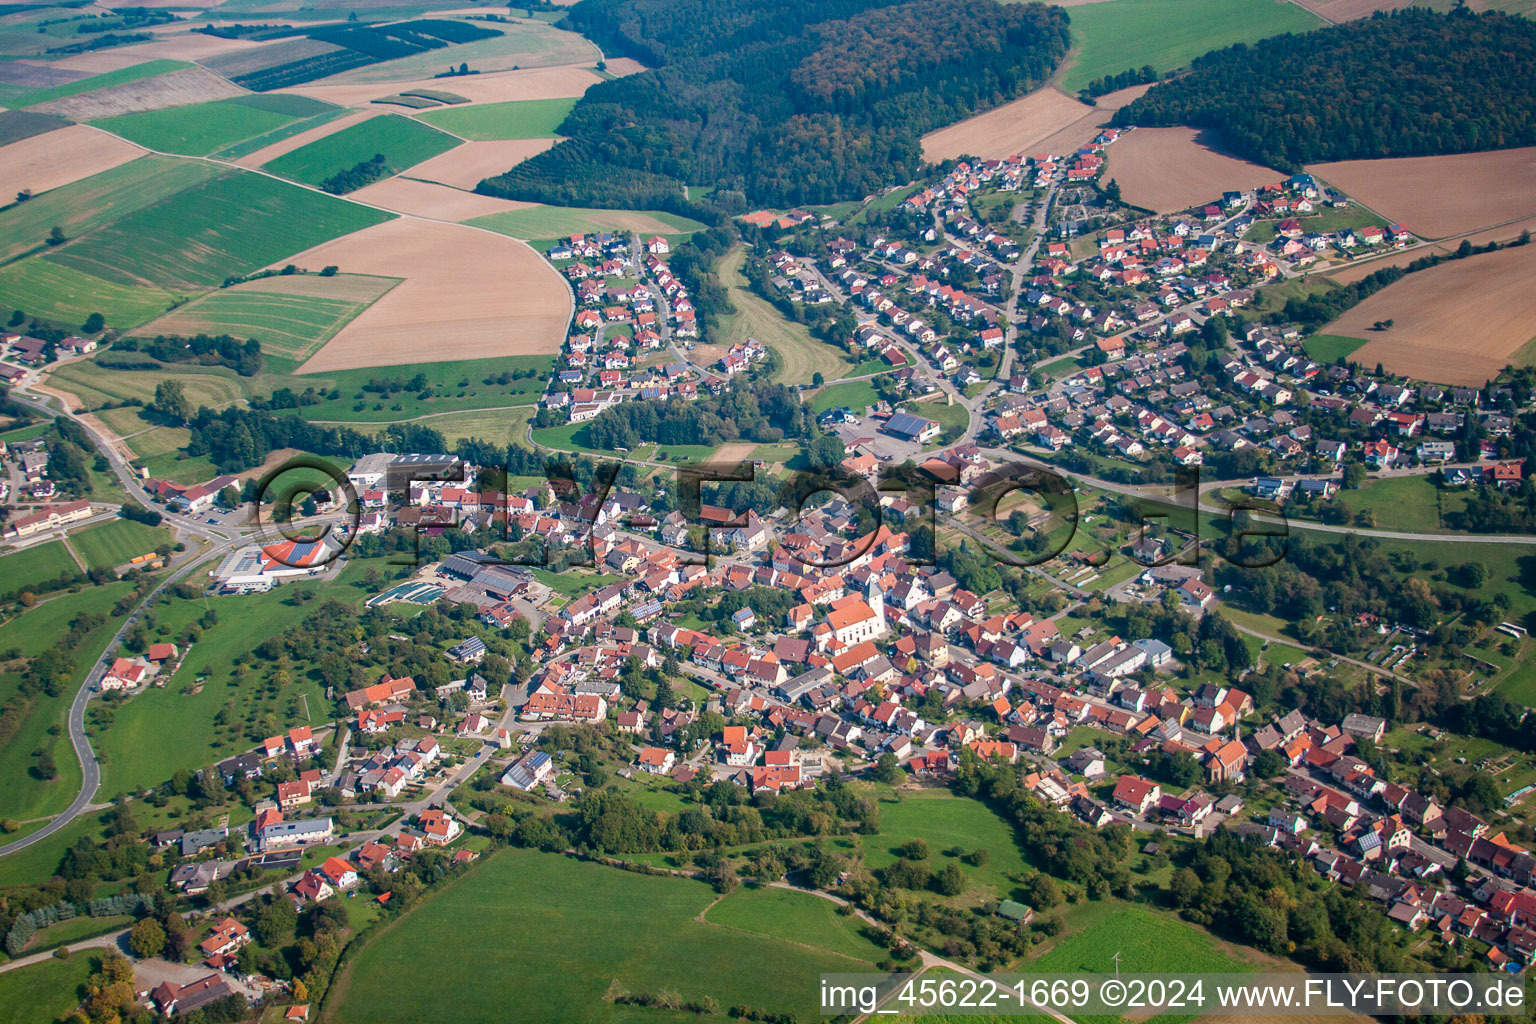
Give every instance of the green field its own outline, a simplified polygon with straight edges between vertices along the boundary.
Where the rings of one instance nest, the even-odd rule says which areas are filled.
[[[282,126],[217,150],[212,155],[218,159],[234,160],[343,116],[350,112],[350,108],[332,107],[321,113],[296,121],[291,121]]]
[[[1040,956],[1025,965],[1030,973],[1082,974],[1089,973],[1113,974],[1116,966],[1110,957],[1121,953],[1120,968],[1129,973],[1193,973],[1248,972],[1256,967],[1251,951],[1230,950],[1212,936],[1168,914],[1159,913],[1137,905],[1110,900],[1076,905],[1066,912],[1068,931]]]
[[[832,952],[874,963],[886,958],[888,951],[870,940],[864,933],[865,923],[855,916],[840,916],[831,901],[803,892],[779,888],[743,886],[710,908],[704,916],[707,922],[767,936],[821,947]]]
[[[817,392],[813,401],[813,409],[818,415],[838,406],[845,406],[861,417],[865,415],[867,407],[878,401],[878,396],[873,386],[867,381],[860,380],[841,383],[828,386]]]
[[[0,625],[0,651],[15,649],[24,657],[34,657],[53,646],[69,633],[69,624],[79,613],[99,614],[105,617],[77,649],[72,683],[53,698],[44,694],[33,697],[15,732],[0,743],[0,777],[8,781],[0,790],[0,817],[24,820],[64,810],[76,794],[80,785],[79,764],[62,726],[76,688],[119,624],[108,614],[116,601],[131,591],[126,582],[84,589],[80,594],[55,597]],[[19,669],[0,672],[0,706],[17,696],[22,678]],[[33,752],[40,748],[48,751],[56,766],[58,777],[44,782],[31,771],[37,763]]]
[[[170,531],[163,527],[151,527],[135,521],[118,519],[69,535],[70,543],[91,568],[109,569],[128,563],[131,559],[154,551],[159,545],[171,543]]]
[[[1030,873],[1009,825],[979,801],[954,795],[947,790],[937,789],[903,793],[899,801],[881,800],[878,805],[879,830],[876,835],[859,837],[866,866],[875,871],[896,861],[895,848],[917,837],[925,841],[930,851],[930,865],[935,872],[950,862],[959,863],[966,880],[965,900],[978,901],[984,897],[1009,898],[1015,885],[1009,877]],[[974,866],[945,858],[940,852],[958,845],[968,852],[983,848],[989,851],[987,864]]]
[[[514,101],[484,104],[461,108],[438,109],[417,114],[417,119],[466,139],[475,140],[501,140],[555,137],[557,128],[577,102],[575,98],[557,99]]]
[[[97,75],[63,85],[28,92],[6,105],[16,108],[30,107],[46,102],[161,75],[172,71],[195,67],[190,63],[173,60],[153,60],[144,63]]]
[[[1322,26],[1321,20],[1298,5],[1272,0],[1111,0],[1071,8],[1071,36],[1077,55],[1061,76],[1061,87],[1072,94],[1103,76],[1149,65],[1162,72],[1187,65],[1192,59],[1214,49],[1289,32],[1302,32]]]
[[[864,962],[696,920],[715,898],[711,890],[697,881],[630,873],[550,854],[508,848],[496,853],[369,942],[335,983],[327,1001],[336,1008],[334,1019],[351,1024],[438,1019],[445,991],[455,993],[454,1020],[460,1024],[506,1021],[508,1007],[516,1007],[520,1024],[682,1020],[674,1014],[616,1006],[604,999],[604,993],[676,991],[685,999],[713,998],[721,1009],[741,1004],[812,1020],[816,1012],[814,979],[823,971],[869,969]],[[486,936],[475,957],[442,957],[427,974],[418,970],[423,949],[446,947],[468,935]],[[797,936],[799,942],[815,944],[819,935]]]
[[[94,125],[152,150],[194,156],[204,156],[222,148],[272,132],[298,120],[310,118],[337,108],[319,101],[300,96],[259,94],[230,99],[130,114],[95,121]]]
[[[79,568],[59,541],[51,541],[47,543],[32,546],[0,558],[0,585],[7,591],[19,589],[59,578],[61,575],[79,573]]]
[[[387,114],[363,121],[284,154],[264,165],[266,170],[316,187],[328,178],[382,154],[389,174],[397,173],[459,145],[459,140],[434,128],[399,114]]]
[[[557,238],[573,234],[618,230],[634,230],[645,234],[658,233],[669,237],[684,236],[703,229],[705,225],[692,219],[661,211],[628,211],[542,205],[475,218],[466,223],[525,240]]]
[[[519,22],[490,26],[503,33],[499,36],[425,51],[342,72],[315,84],[395,83],[428,77],[465,63],[474,71],[485,72],[586,62],[594,63],[600,58],[596,48],[578,35],[537,23]],[[452,89],[452,79],[445,79],[444,88]],[[390,13],[389,20],[400,18],[402,14]]]
[[[0,1024],[34,1024],[61,1019],[71,1012],[80,1001],[82,987],[93,969],[93,955],[82,953],[66,961],[50,959],[43,962],[0,974]]]
[[[79,325],[93,313],[100,312],[109,327],[124,329],[133,327],[164,312],[176,298],[171,292],[151,287],[134,287],[106,280],[86,272],[45,259],[31,258],[0,268],[0,308],[23,309],[26,313],[69,325]]]
[[[52,189],[28,201],[0,211],[0,261],[7,262],[27,252],[44,249],[44,241],[53,226],[61,226],[68,238],[74,238],[214,177],[218,170],[206,163],[168,157],[146,156],[74,183]]]
[[[142,333],[147,336],[159,334],[227,334],[240,339],[257,338],[264,353],[290,360],[296,365],[309,357],[342,328],[396,284],[399,279],[353,275],[337,275],[331,278],[304,278],[304,284],[314,287],[315,295],[280,291],[275,286],[259,281],[211,292],[146,326]]]
[[[1366,343],[1364,339],[1326,334],[1316,334],[1304,339],[1302,346],[1308,357],[1320,364],[1332,364],[1341,358],[1346,358]]]
[[[346,566],[339,580],[291,582],[267,594],[164,601],[155,606],[155,618],[172,637],[211,610],[218,619],[187,652],[177,672],[163,687],[154,686],[116,708],[110,728],[93,730],[91,739],[102,763],[102,792],[135,791],[164,782],[177,769],[195,769],[246,749],[267,735],[304,724],[325,725],[330,711],[321,686],[303,671],[292,672],[292,682],[273,691],[258,671],[242,679],[231,668],[234,658],[304,619],[317,605],[291,603],[295,590],[309,590],[350,603],[365,596],[359,586],[366,567],[357,559]],[[207,676],[199,692],[189,694],[200,676]]]
[[[785,384],[810,384],[817,372],[826,380],[835,380],[847,372],[852,362],[842,351],[813,337],[804,325],[789,321],[772,305],[749,288],[742,272],[746,249],[738,246],[724,256],[719,263],[720,280],[729,290],[730,300],[736,311],[721,317],[717,342],[727,346],[745,342],[748,337],[754,337],[778,353],[780,365],[774,379]]]
[[[46,259],[123,285],[154,285],[169,289],[191,289],[216,286],[232,275],[246,274],[327,240],[391,219],[391,215],[299,188],[253,172],[235,171],[221,175],[136,210],[53,251]]]

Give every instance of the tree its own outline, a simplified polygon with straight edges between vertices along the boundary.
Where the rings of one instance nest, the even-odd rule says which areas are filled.
[[[290,900],[284,897],[279,897],[261,910],[255,923],[255,931],[258,938],[264,946],[277,947],[286,944],[292,940],[296,932],[298,921],[297,913]]]
[[[887,752],[880,757],[870,774],[875,781],[887,784],[894,783],[899,775],[899,762],[893,753]]]
[[[145,918],[135,923],[131,930],[129,944],[134,953],[141,958],[149,958],[158,956],[166,946],[166,934],[160,923],[152,918]]]
[[[94,334],[99,332],[104,329],[105,323],[104,316],[99,312],[93,312],[85,320],[81,328],[84,333],[89,334]]]
[[[166,379],[159,382],[156,387],[155,396],[150,408],[178,425],[185,425],[192,418],[192,408],[185,395],[182,382],[171,379]]]
[[[45,243],[50,246],[59,246],[68,240],[63,230],[60,226],[55,225],[51,229]]]
[[[933,876],[932,883],[933,888],[942,895],[949,896],[959,895],[964,889],[964,874],[956,863],[950,862],[943,869]]]
[[[1343,471],[1343,486],[1347,489],[1358,489],[1365,481],[1367,474],[1366,469],[1363,464],[1351,462],[1345,465]]]

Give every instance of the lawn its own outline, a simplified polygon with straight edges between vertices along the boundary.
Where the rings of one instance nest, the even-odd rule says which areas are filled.
[[[557,574],[544,569],[534,569],[533,572],[538,581],[551,588],[555,593],[568,597],[574,597],[618,581],[620,577],[610,574],[599,574],[583,570],[569,570],[561,574]]]
[[[246,274],[325,241],[391,219],[393,215],[306,190],[251,171],[231,171],[142,207],[53,251],[45,259],[124,285],[148,285],[185,290],[217,286],[231,276]]]
[[[1078,975],[1087,973],[1110,974],[1115,972],[1114,954],[1121,954],[1120,969],[1131,974],[1166,973],[1235,973],[1255,970],[1254,957],[1240,957],[1213,937],[1171,915],[1156,912],[1141,906],[1111,900],[1078,904],[1064,912],[1068,930],[1041,955],[1021,966],[1031,973]]]
[[[828,386],[817,392],[814,398],[812,408],[819,415],[834,407],[845,406],[861,417],[866,414],[867,407],[878,401],[878,396],[873,386],[867,381],[851,381]]]
[[[514,444],[526,447],[527,427],[534,411],[532,404],[511,409],[472,410],[433,416],[421,423],[442,434],[451,450],[462,439],[473,438],[499,446]]]
[[[986,865],[974,866],[956,860],[966,878],[965,898],[971,903],[985,897],[1008,898],[1016,886],[1011,877],[1030,873],[1009,825],[979,801],[955,795],[943,788],[903,793],[899,801],[883,799],[878,803],[879,832],[875,835],[859,837],[865,864],[874,871],[896,861],[895,847],[918,837],[926,842],[930,852],[929,865],[936,872],[952,861],[941,852],[957,845],[970,852],[983,847],[990,854]]]
[[[771,304],[750,289],[742,272],[746,249],[738,246],[724,256],[719,265],[720,278],[729,290],[729,298],[737,312],[721,317],[717,343],[728,346],[745,342],[748,337],[755,337],[777,353],[780,365],[774,379],[783,384],[809,384],[817,372],[827,381],[843,377],[851,363],[842,351],[813,337],[804,325],[789,321]]]
[[[1194,58],[1209,51],[1239,42],[1249,42],[1288,32],[1304,32],[1322,25],[1319,18],[1296,5],[1269,0],[1111,0],[1071,9],[1071,34],[1077,57],[1061,76],[1062,89],[1072,94],[1086,87],[1092,80],[1149,64],[1161,72],[1187,65]]]
[[[1440,500],[1442,495],[1454,502],[1464,502],[1464,495],[1453,492],[1442,492],[1422,476],[1369,479],[1357,490],[1339,490],[1338,497],[1353,512],[1370,509],[1374,515],[1378,528],[1417,532],[1433,532],[1445,529],[1440,514]]]
[[[282,155],[264,165],[264,170],[305,183],[318,186],[328,178],[382,154],[389,174],[397,173],[453,148],[460,143],[454,137],[406,116],[394,113],[365,120]]]
[[[170,531],[163,527],[152,527],[130,520],[118,519],[70,535],[70,542],[90,567],[110,569],[127,563],[134,558],[154,551],[158,545],[170,543]]]
[[[0,308],[23,309],[26,313],[69,325],[80,325],[93,313],[101,313],[109,327],[128,330],[168,310],[176,298],[171,292],[152,287],[140,287],[104,280],[96,275],[40,258],[28,258],[0,269]]]
[[[722,1008],[740,1004],[809,1020],[816,1015],[815,978],[823,971],[868,969],[864,962],[697,921],[716,895],[700,882],[670,877],[647,876],[533,851],[506,849],[494,854],[368,943],[334,984],[328,1002],[335,1006],[334,1020],[351,1024],[437,1019],[445,992],[456,992],[454,1019],[462,1024],[504,1021],[510,1005],[524,1024],[678,1019],[615,1006],[604,998],[606,993],[672,991],[689,1000],[711,998]],[[475,957],[443,957],[429,977],[418,970],[422,949],[447,948],[467,935],[485,936]],[[813,944],[818,936],[806,935],[799,940]]]
[[[334,109],[331,105],[300,96],[274,95],[256,95],[123,115],[95,121],[91,124],[152,150],[194,156],[205,156],[215,151],[276,130],[294,122]]]
[[[633,211],[542,205],[475,218],[467,223],[521,239],[552,239],[572,234],[631,229],[639,217],[650,222],[655,226],[644,230],[656,230],[671,236],[686,236],[705,228],[704,224],[686,217],[661,211]]]
[[[56,540],[23,549],[0,558],[0,588],[7,592],[24,588],[57,579],[61,576],[79,574],[79,568],[60,542]]]
[[[575,105],[576,98],[513,101],[427,111],[416,115],[417,119],[469,140],[509,140],[554,137],[557,128]]]
[[[269,666],[262,665],[242,677],[232,667],[233,660],[267,639],[301,622],[320,602],[292,604],[294,592],[303,589],[352,604],[364,595],[356,586],[366,569],[356,560],[347,564],[339,580],[291,582],[266,594],[185,599],[166,598],[156,604],[153,615],[161,628],[150,635],[155,640],[178,636],[210,610],[217,619],[184,654],[182,663],[164,687],[155,687],[112,707],[110,727],[92,729],[92,741],[102,763],[102,794],[139,790],[162,782],[178,769],[192,770],[249,748],[263,736],[301,725],[322,725],[329,721],[331,705],[304,665],[290,669],[290,683],[278,686],[268,678]]]
[[[93,954],[81,953],[66,961],[51,959],[9,972],[0,973],[0,1021],[4,1024],[33,1024],[61,1019],[70,1013],[80,1002],[83,986],[93,969]]]
[[[1325,334],[1315,334],[1305,339],[1302,346],[1308,357],[1320,364],[1333,364],[1342,358],[1346,358],[1366,343],[1365,339]]]
[[[103,615],[103,622],[91,631],[75,652],[75,667],[70,683],[54,698],[45,694],[32,698],[15,732],[0,742],[0,777],[8,781],[0,790],[0,817],[24,820],[64,810],[78,791],[80,784],[79,764],[62,726],[78,685],[120,623],[109,616],[113,604],[131,590],[125,582],[84,589],[81,593],[52,599],[0,625],[0,651],[16,650],[24,657],[34,657],[58,643],[69,631],[69,624],[79,614]],[[0,673],[0,705],[18,695],[22,676],[19,669]],[[34,775],[36,749],[47,749],[55,764],[58,776],[45,782]]]
[[[6,105],[18,109],[46,102],[144,79],[196,66],[187,62],[172,60],[154,60],[82,79],[62,85],[28,92]]]
[[[396,421],[437,413],[536,405],[554,365],[552,355],[531,355],[400,365],[331,372],[294,377],[286,382],[301,389],[310,385],[339,388],[342,397],[304,408],[303,415],[311,420],[376,421]],[[421,375],[431,393],[398,391],[390,397],[362,389],[372,381],[409,381]]]
[[[821,897],[798,891],[779,888],[742,886],[707,911],[704,918],[709,923],[817,946],[832,952],[874,963],[887,958],[888,951],[872,942],[864,933],[866,926],[858,917],[838,915],[835,904]]]

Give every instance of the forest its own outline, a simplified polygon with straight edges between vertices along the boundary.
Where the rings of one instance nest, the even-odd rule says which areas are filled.
[[[1220,132],[1227,146],[1251,159],[1290,171],[1312,162],[1470,152],[1536,144],[1536,81],[1510,70],[1536,65],[1536,23],[1498,12],[1474,14],[1462,6],[1445,15],[1419,6],[1298,34],[1288,34],[1208,53],[1193,62],[1190,74],[1158,84],[1116,114],[1116,124],[1151,126],[1187,125]]]
[[[921,166],[920,137],[924,132],[1015,98],[1045,82],[1062,60],[1069,45],[1066,13],[1043,5],[1000,5],[987,0],[937,0],[881,6],[866,0],[755,4],[739,0],[582,0],[562,23],[605,46],[660,68],[593,86],[558,130],[568,140],[478,187],[482,193],[557,204],[659,209],[698,214],[743,212],[747,204],[789,205],[859,198],[892,181],[912,178]],[[715,184],[707,200],[689,200],[685,185]]]

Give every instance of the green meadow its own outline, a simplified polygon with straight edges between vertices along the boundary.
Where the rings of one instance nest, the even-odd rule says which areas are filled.
[[[298,181],[317,186],[328,178],[382,154],[390,174],[396,173],[455,147],[460,141],[425,124],[399,114],[388,114],[363,121],[282,155],[263,166],[268,171]]]
[[[92,124],[152,150],[192,156],[205,156],[225,147],[269,133],[301,119],[308,119],[337,107],[301,96],[256,94],[229,99],[124,115],[96,121]]]
[[[504,140],[554,137],[557,128],[575,105],[576,98],[512,101],[427,111],[416,115],[417,119],[469,140]]]
[[[157,59],[117,70],[100,74],[63,85],[28,92],[7,105],[16,108],[24,108],[47,102],[145,79],[178,70],[194,67],[191,63],[175,60]]]
[[[822,971],[868,971],[869,963],[832,951],[858,941],[844,932],[799,934],[791,941],[712,923],[706,910],[717,897],[704,883],[675,877],[647,876],[535,851],[504,849],[490,856],[368,942],[334,983],[327,1003],[335,1006],[334,1020],[351,1024],[435,1019],[446,991],[454,993],[454,1019],[461,1024],[506,1021],[508,1007],[516,1007],[521,1024],[671,1020],[682,1018],[612,1004],[604,994],[672,991],[689,1000],[713,999],[722,1010],[740,1004],[810,1020],[816,1015],[816,978]],[[467,936],[480,936],[475,956],[439,958],[430,973],[418,970],[423,949],[447,949]],[[749,897],[726,915],[760,925],[759,909]],[[801,913],[798,920],[814,924],[814,917]]]
[[[128,563],[134,558],[152,552],[160,545],[171,543],[170,531],[164,527],[153,527],[131,520],[117,519],[69,535],[69,542],[91,568],[109,569]]]
[[[1277,0],[1111,0],[1071,8],[1071,36],[1077,55],[1061,75],[1062,89],[1073,94],[1098,78],[1151,64],[1160,73],[1187,65],[1192,59],[1214,49],[1289,32],[1302,32],[1322,26],[1322,20],[1298,5]]]

